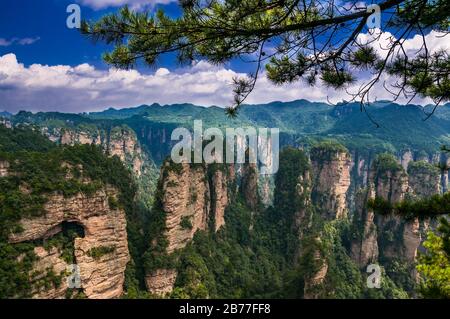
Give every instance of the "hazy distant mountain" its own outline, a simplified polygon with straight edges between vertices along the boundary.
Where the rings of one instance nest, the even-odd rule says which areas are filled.
[[[226,116],[222,108],[214,107],[207,108],[190,104],[179,104],[162,106],[158,104],[147,105],[119,110],[111,109],[102,112],[90,113],[87,117],[98,120],[102,119],[125,120],[130,124],[140,119],[160,123],[170,123],[180,125],[192,125],[194,120],[203,120],[205,125],[221,127],[226,126],[241,126],[252,125],[260,127],[277,127],[284,133],[292,135],[297,139],[331,137],[339,140],[350,147],[355,143],[359,146],[383,145],[388,149],[396,150],[413,149],[430,151],[437,150],[441,144],[450,142],[450,104],[439,107],[434,116],[425,121],[427,113],[432,111],[430,106],[425,108],[415,105],[404,106],[387,101],[379,101],[366,108],[367,112],[362,111],[359,103],[339,104],[335,106],[324,103],[297,100],[290,102],[273,102],[268,104],[252,105],[247,105],[242,108],[237,119],[231,119]]]
[[[40,113],[20,112],[11,118],[15,123],[29,122],[43,126],[53,127],[87,125],[93,126],[100,125],[104,126],[126,124],[138,132],[142,132],[151,127],[165,128],[169,134],[174,127],[192,127],[194,120],[202,120],[205,127],[241,127],[250,126],[279,128],[282,133],[283,144],[306,143],[324,138],[337,140],[351,149],[360,149],[400,152],[408,149],[430,153],[436,152],[442,143],[450,143],[450,104],[439,107],[434,115],[425,121],[427,112],[431,112],[432,108],[413,105],[404,106],[387,101],[379,101],[366,108],[366,112],[362,110],[359,103],[331,105],[325,103],[298,100],[290,102],[275,102],[264,104],[243,106],[237,118],[231,119],[225,113],[223,108],[215,107],[204,107],[191,104],[183,104],[163,105],[155,104],[117,110],[113,108],[100,112],[94,112],[87,114]],[[158,146],[153,144],[152,148]]]
[[[0,117],[7,118],[9,118],[13,115],[10,113],[5,111],[1,111],[3,112],[0,112]]]

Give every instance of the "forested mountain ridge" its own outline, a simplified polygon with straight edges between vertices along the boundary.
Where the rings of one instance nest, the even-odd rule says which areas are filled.
[[[450,121],[450,105],[444,105],[438,108],[433,116],[426,120],[428,113],[432,110],[431,106],[425,108],[415,105],[405,106],[385,101],[378,102],[367,107],[367,113],[362,112],[359,103],[339,104],[335,106],[324,103],[317,103],[304,100],[288,102],[275,102],[259,105],[246,105],[242,107],[238,117],[234,119],[228,118],[221,107],[205,107],[188,104],[178,104],[162,106],[158,104],[144,105],[138,107],[118,110],[111,108],[102,112],[94,112],[82,114],[38,113],[20,112],[16,115],[8,118],[13,123],[31,123],[46,127],[81,126],[116,126],[124,123],[138,131],[146,123],[148,127],[168,127],[167,134],[176,126],[191,127],[194,120],[202,120],[205,127],[241,127],[250,126],[279,128],[289,143],[311,139],[332,138],[336,139],[351,149],[377,147],[388,151],[401,152],[407,150],[432,153],[442,144],[449,141]],[[164,159],[160,158],[159,163]]]

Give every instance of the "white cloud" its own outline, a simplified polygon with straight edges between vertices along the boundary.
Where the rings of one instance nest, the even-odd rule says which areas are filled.
[[[178,0],[78,0],[83,5],[88,6],[96,10],[105,8],[110,7],[118,7],[128,5],[133,9],[137,9],[145,7],[151,7],[157,4],[167,4],[172,2],[176,2]]]
[[[228,106],[232,101],[232,77],[245,75],[223,67],[217,67],[203,61],[195,64],[189,68],[173,71],[163,68],[158,69],[154,74],[147,75],[135,70],[124,70],[110,69],[106,71],[99,70],[88,64],[82,64],[74,67],[63,65],[50,66],[34,64],[27,67],[18,62],[15,54],[8,54],[0,57],[0,109],[5,109],[9,111],[16,111],[20,109],[71,112],[79,112],[103,109],[110,106],[121,107],[127,107],[141,104],[157,102],[162,104],[181,103],[188,102],[207,106],[211,105]],[[274,100],[281,100],[286,101],[299,98],[303,98],[325,102],[327,94],[324,88],[306,88],[302,83],[297,83],[283,87],[274,86],[263,76],[247,102],[254,103],[262,103]]]
[[[16,42],[21,45],[30,45],[40,40],[40,37],[37,37],[33,38],[28,38],[18,39]]]
[[[395,35],[389,32],[382,32],[378,29],[372,34],[367,33],[358,35],[357,42],[364,44],[369,43],[377,52],[382,57],[386,57],[392,41],[395,41]],[[445,34],[433,30],[425,36],[428,52],[431,54],[440,50],[450,50],[450,42],[448,36],[444,38]],[[423,37],[419,34],[415,34],[412,38],[406,39],[403,43],[403,47],[409,57],[413,57],[417,56],[419,50],[424,50],[422,46],[423,44]],[[377,42],[372,40],[377,39]],[[397,49],[397,53],[398,51],[400,48]]]
[[[359,43],[371,45],[381,58],[385,59],[393,43],[396,39],[395,35],[389,32],[383,32],[377,28],[372,34],[359,34],[357,40]],[[433,30],[424,36],[427,50],[430,55],[441,50],[450,51],[450,43],[448,35]],[[387,99],[392,100],[392,95],[384,88],[387,87],[393,92],[398,92],[397,84],[398,78],[383,74],[378,82],[371,91],[372,100],[376,94],[377,99]],[[403,50],[409,58],[414,58],[425,51],[423,44],[424,39],[421,34],[417,34],[412,37],[405,39],[402,43]],[[432,99],[426,99],[416,98],[411,102],[423,104],[433,103]],[[402,55],[404,53],[399,46],[394,48],[394,54],[390,57],[394,57],[398,54]],[[410,99],[403,96],[399,98],[398,102],[403,103],[407,103]],[[352,92],[357,92],[361,81],[348,91]],[[367,74],[362,75],[367,79],[363,82],[367,83],[370,78]]]
[[[152,74],[144,74],[136,70],[100,70],[88,64],[82,64],[77,66],[59,65],[52,66],[37,64],[26,66],[19,62],[14,54],[0,55],[0,110],[17,111],[21,109],[50,111],[73,112],[100,110],[111,106],[120,108],[153,103],[167,104],[187,102],[207,106],[211,105],[226,106],[232,104],[232,78],[244,75],[225,67],[220,67],[201,61],[187,68],[172,70],[161,68]],[[296,99],[305,99],[325,102],[329,100],[335,102],[349,99],[349,95],[344,91],[329,89],[321,84],[311,87],[302,82],[298,82],[282,86],[275,86],[266,79],[265,74],[261,74],[254,91],[246,102],[251,103],[266,103],[272,101],[290,101]],[[393,83],[394,79],[384,75],[381,80],[372,90],[371,99],[391,99],[392,97],[383,87],[383,83]],[[448,49],[449,44],[431,32],[427,37],[429,50],[433,51],[444,46]],[[415,52],[421,45],[421,40],[414,36],[405,43],[408,52]],[[349,91],[356,92],[363,80],[367,81],[370,77],[363,73],[362,80],[350,87]],[[429,103],[432,101],[416,99],[414,103]],[[361,35],[362,40],[368,35]],[[400,103],[408,101],[404,98]]]
[[[9,46],[13,43],[12,42],[3,38],[0,38],[0,46]]]
[[[22,45],[30,45],[40,40],[40,37],[37,37],[33,38],[13,38],[9,40],[2,38],[0,38],[0,46],[4,46],[5,47],[10,46],[15,44]]]

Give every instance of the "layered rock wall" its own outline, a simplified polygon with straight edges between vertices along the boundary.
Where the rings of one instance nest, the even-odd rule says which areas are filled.
[[[9,162],[5,161],[0,161],[0,177],[5,177],[9,175],[9,169],[10,165]]]
[[[338,151],[318,148],[313,150],[311,154],[312,170],[312,175],[314,180],[313,189],[313,203],[321,210],[323,217],[330,220],[342,218],[347,215],[347,194],[350,184],[350,171],[351,159],[349,155],[346,151]]]
[[[109,187],[100,190],[91,196],[80,194],[68,198],[55,194],[49,196],[44,208],[46,213],[42,216],[21,220],[22,232],[11,235],[10,242],[15,243],[49,239],[62,230],[62,223],[67,222],[74,223],[82,227],[84,231],[84,238],[75,238],[74,245],[74,262],[79,267],[82,291],[88,298],[99,299],[116,298],[122,296],[126,265],[130,259],[128,248],[125,211],[118,208],[111,208],[109,204],[110,198],[116,198],[118,194],[115,189]],[[54,248],[47,250],[39,246],[34,249],[39,261],[34,266],[33,271],[40,271],[50,267],[56,274],[60,275],[67,265],[61,257],[61,252]],[[33,295],[37,298],[64,298],[67,289],[66,274],[61,279],[61,286],[48,290],[40,290]],[[106,249],[107,253],[97,256],[92,252]]]
[[[91,144],[100,146],[109,156],[117,156],[134,172],[135,176],[140,177],[143,172],[145,162],[149,161],[142,149],[134,131],[126,126],[113,127],[109,130],[91,129],[89,130],[81,128],[62,128],[50,130],[44,127],[42,131],[49,139],[62,145]]]
[[[166,216],[165,223],[165,237],[167,241],[166,254],[171,254],[185,247],[193,238],[195,233],[200,230],[217,231],[225,224],[225,211],[233,195],[233,185],[235,181],[235,171],[233,165],[205,164],[190,164],[186,163],[176,164],[166,160],[161,170],[162,199],[161,204]],[[163,295],[171,292],[176,279],[177,273],[172,269],[159,269],[146,276],[146,284],[149,291],[157,295]]]

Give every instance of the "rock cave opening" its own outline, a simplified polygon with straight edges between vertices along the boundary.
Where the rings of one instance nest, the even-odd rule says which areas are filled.
[[[74,221],[63,221],[60,225],[62,234],[73,239],[76,238],[84,238],[85,236],[85,231],[84,227],[81,223]]]

